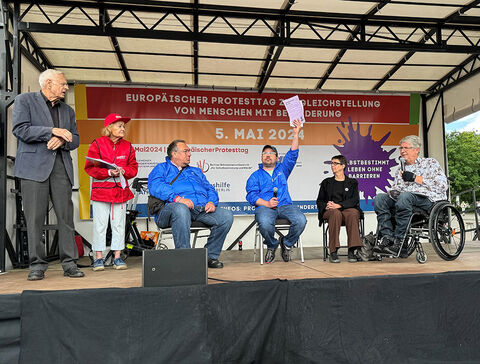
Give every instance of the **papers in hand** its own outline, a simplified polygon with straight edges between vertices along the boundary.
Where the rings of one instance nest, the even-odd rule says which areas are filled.
[[[283,101],[284,104],[289,116],[291,126],[294,126],[293,120],[298,120],[302,123],[302,126],[305,121],[304,114],[304,110],[303,105],[298,96],[299,95],[296,95],[292,97]]]
[[[119,169],[117,165],[113,163],[108,162],[101,159],[86,157],[86,159],[93,163],[96,167],[105,168],[113,170],[117,170]],[[119,175],[121,186],[124,189],[126,186],[126,181],[123,175],[121,174]]]

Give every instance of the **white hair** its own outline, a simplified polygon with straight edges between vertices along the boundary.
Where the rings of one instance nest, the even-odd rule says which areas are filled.
[[[44,86],[46,81],[50,79],[53,79],[54,76],[61,74],[63,74],[64,73],[55,69],[47,69],[39,75],[39,83],[41,88],[45,87]]]
[[[422,142],[421,138],[415,135],[410,135],[406,136],[400,140],[400,144],[406,142],[404,143],[409,143],[412,147],[417,148],[421,148],[422,146]]]

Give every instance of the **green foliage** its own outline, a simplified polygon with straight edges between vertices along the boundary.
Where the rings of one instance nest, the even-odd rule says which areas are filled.
[[[446,135],[448,162],[449,177],[454,178],[451,182],[451,193],[455,194],[465,190],[478,187],[480,184],[480,134],[475,132],[453,132]],[[471,194],[466,194],[460,198],[467,202],[471,202]]]

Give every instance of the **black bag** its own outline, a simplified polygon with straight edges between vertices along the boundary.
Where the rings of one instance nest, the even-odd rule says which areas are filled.
[[[165,201],[157,198],[149,194],[147,204],[148,210],[148,214],[152,216],[155,216],[165,206]],[[179,176],[185,168],[181,169],[183,170],[180,170],[176,177],[170,182],[170,185],[174,184],[173,183]]]
[[[362,248],[358,250],[358,255],[363,261],[367,261],[378,260],[374,257],[373,252],[373,246],[374,248],[376,238],[372,231],[368,235],[364,236],[363,240],[363,244]]]
[[[148,214],[152,216],[156,215],[165,205],[165,201],[159,199],[149,194],[147,204],[148,210]]]

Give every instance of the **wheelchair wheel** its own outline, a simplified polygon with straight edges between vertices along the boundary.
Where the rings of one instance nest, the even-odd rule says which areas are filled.
[[[422,264],[426,263],[427,259],[427,254],[423,251],[421,252],[417,252],[416,257],[417,262],[421,264]]]
[[[162,243],[157,243],[154,248],[154,249],[159,250],[168,250],[168,246],[166,244]]]
[[[429,222],[429,232],[431,241],[434,249],[441,258],[448,261],[456,259],[463,250],[465,242],[465,230],[463,220],[458,210],[451,204],[447,202],[436,205],[432,212],[431,211]]]

